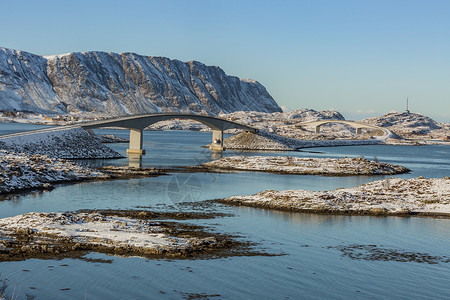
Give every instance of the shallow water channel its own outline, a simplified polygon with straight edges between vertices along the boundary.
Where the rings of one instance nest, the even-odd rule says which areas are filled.
[[[216,204],[208,209],[233,214],[226,217],[207,220],[191,220],[187,222],[209,226],[212,231],[239,235],[245,240],[256,242],[260,250],[280,256],[259,256],[188,260],[152,260],[136,257],[117,257],[90,253],[91,258],[112,259],[112,263],[88,262],[74,259],[52,260],[33,259],[25,261],[0,263],[1,278],[7,278],[10,288],[37,295],[37,299],[145,299],[164,298],[171,299],[203,296],[214,299],[267,298],[273,299],[324,298],[450,298],[450,263],[438,262],[434,264],[388,260],[370,260],[367,255],[355,260],[343,254],[339,247],[357,245],[402,251],[426,253],[432,256],[450,256],[450,219],[319,215],[282,212],[243,207],[233,207]],[[269,189],[295,189],[324,190],[354,186],[387,177],[383,176],[369,177],[365,176],[333,177],[282,175],[248,172],[221,174],[197,173],[176,173],[158,177],[86,183],[60,186],[51,192],[31,194],[0,202],[0,217],[7,217],[32,211],[53,212],[73,211],[80,209],[132,209],[144,207],[154,210],[199,209],[177,205],[184,201],[199,201],[241,194],[250,194]],[[400,164],[412,169],[411,173],[397,176],[404,178],[450,176],[450,146],[349,146],[342,147],[306,149],[302,152],[257,153],[253,152],[239,153],[227,150],[223,155],[292,155],[306,157],[364,157],[390,163]],[[170,167],[196,165],[214,159],[213,154],[201,146],[210,142],[211,133],[175,131],[171,132],[145,132],[145,146],[148,154],[142,158],[142,166]],[[115,160],[83,162],[93,165],[110,164],[129,165],[129,158]],[[100,130],[126,138],[129,132],[117,130]],[[118,152],[125,153],[128,144],[110,144]]]

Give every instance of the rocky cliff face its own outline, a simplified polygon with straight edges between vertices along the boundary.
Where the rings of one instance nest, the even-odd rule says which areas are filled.
[[[52,89],[52,84],[46,74],[47,62],[45,58],[25,52],[0,48],[0,110],[35,111],[52,111],[62,113],[64,109],[58,97]]]
[[[207,66],[199,62],[183,62],[162,57],[148,57],[130,53],[85,52],[43,57],[20,51],[0,48],[0,110],[20,110],[61,113],[76,112],[115,116],[120,115],[170,111],[179,112],[204,112],[215,115],[221,112],[247,111],[276,112],[282,110],[262,85],[252,80],[243,80],[233,76],[229,76],[217,66]]]

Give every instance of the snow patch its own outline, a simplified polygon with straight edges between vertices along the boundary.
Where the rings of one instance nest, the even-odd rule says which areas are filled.
[[[209,168],[216,169],[254,171],[258,171],[306,175],[323,175],[332,176],[355,175],[390,175],[408,172],[410,170],[401,166],[384,163],[369,161],[363,158],[343,158],[339,159],[329,158],[303,158],[288,156],[233,156],[231,157],[224,157],[218,160],[205,163],[202,166]]]
[[[99,171],[68,161],[62,159],[52,158],[45,155],[27,155],[8,152],[4,150],[0,150],[0,194],[15,192],[25,189],[37,188],[42,189],[52,189],[51,184],[60,182],[75,181],[97,178],[109,178],[109,176]]]
[[[390,178],[372,182],[352,188],[323,191],[290,190],[282,191],[267,190],[250,196],[235,196],[220,200],[226,203],[277,209],[285,209],[303,212],[320,212],[371,214],[402,214],[421,213],[450,214],[450,178],[427,179],[421,177],[413,179]]]
[[[0,149],[4,149],[18,153],[37,154],[46,155],[57,158],[119,158],[123,156],[103,144],[100,138],[90,133],[79,127],[71,127],[52,130],[44,130],[40,132],[23,133],[0,138]]]

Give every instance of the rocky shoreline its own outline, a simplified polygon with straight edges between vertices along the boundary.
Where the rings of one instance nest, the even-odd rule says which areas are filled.
[[[360,175],[392,175],[410,172],[410,169],[397,165],[372,161],[362,158],[343,158],[339,159],[327,158],[305,158],[289,156],[232,156],[219,159],[202,164],[197,168],[205,168],[212,171],[226,170],[268,172],[285,174],[306,175],[343,176]]]
[[[48,155],[49,157],[69,159],[96,159],[123,158],[123,155],[102,144],[102,138],[87,131],[79,127],[70,127],[68,128],[59,128],[49,131],[37,132],[33,132],[29,134],[13,134],[0,137],[0,149],[6,150],[11,152],[20,153],[25,153],[31,155],[37,154],[40,155]]]
[[[32,155],[13,153],[4,150],[0,150],[0,182],[0,195],[4,194],[13,193],[29,189],[53,189],[52,184],[67,182],[88,180],[95,179],[106,179],[111,177],[107,174],[90,168],[82,166],[70,161],[38,154]]]
[[[95,252],[125,256],[140,256],[150,258],[167,258],[222,257],[233,255],[265,255],[251,249],[252,244],[248,242],[238,241],[232,236],[207,232],[205,227],[164,220],[181,220],[218,217],[214,214],[186,214],[170,213],[160,214],[147,211],[87,211],[60,213],[39,213],[33,212],[8,218],[0,219],[0,261],[24,260],[29,258],[82,257],[89,252]]]
[[[250,196],[235,196],[216,200],[217,202],[227,204],[306,213],[348,214],[386,216],[390,215],[407,216],[422,215],[433,216],[450,217],[450,178],[426,179],[422,177],[411,179],[390,178],[372,182],[352,188],[323,191],[290,190],[284,191],[267,190]]]
[[[70,183],[94,180],[106,180],[120,178],[143,177],[163,175],[166,173],[154,168],[145,169],[143,168],[121,167],[114,167],[112,166],[95,169],[87,166],[83,166],[72,161],[38,154],[29,155],[22,153],[15,153],[4,150],[0,150],[0,197],[2,196],[35,190],[49,190],[53,189],[55,184]]]

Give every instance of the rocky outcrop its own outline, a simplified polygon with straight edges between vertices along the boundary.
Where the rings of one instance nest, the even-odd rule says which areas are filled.
[[[362,122],[381,127],[385,127],[398,134],[402,136],[408,137],[412,135],[424,135],[429,133],[435,130],[443,129],[444,124],[441,124],[430,118],[426,116],[420,114],[407,112],[392,112],[385,115],[362,120]]]
[[[196,61],[184,62],[163,57],[153,57],[143,56],[132,53],[91,52],[73,53],[45,57],[31,54],[26,52],[0,48],[0,110],[8,110],[65,113],[88,113],[113,116],[121,115],[170,111],[179,112],[203,112],[215,115],[221,112],[227,113],[241,111],[281,112],[281,109],[262,85],[255,80],[246,80],[226,75],[222,69],[216,66],[208,66]]]
[[[108,174],[88,167],[79,165],[73,162],[37,154],[33,155],[29,155],[13,153],[8,152],[4,150],[0,150],[0,182],[0,195],[17,192],[29,189],[53,189],[53,184],[63,182],[74,182],[99,178],[105,179],[110,177]]]
[[[307,158],[291,156],[233,156],[222,158],[202,164],[200,167],[216,171],[223,170],[253,171],[262,172],[269,172],[283,174],[310,175],[340,176],[363,175],[391,175],[409,172],[410,170],[402,166],[374,161],[369,161],[363,158],[342,158],[338,159],[332,158]]]
[[[155,259],[170,258],[182,259],[227,257],[233,255],[254,255],[259,253],[250,248],[251,243],[237,239],[232,236],[215,232],[209,232],[206,227],[178,222],[165,222],[160,220],[170,220],[211,219],[222,215],[215,213],[206,213],[192,212],[188,213],[172,212],[163,213],[145,210],[84,210],[76,212],[54,213],[32,212],[21,215],[0,219],[0,262],[23,260],[32,258],[47,259],[71,258],[86,259],[85,254],[94,252],[120,256],[138,256]]]
[[[290,190],[282,191],[267,190],[250,196],[234,196],[217,201],[228,204],[248,206],[311,213],[317,213],[386,215],[415,215],[419,214],[430,215],[441,215],[450,216],[450,177],[427,179],[421,177],[412,179],[390,178],[372,182],[351,188],[323,191]]]
[[[271,133],[264,130],[259,130],[257,134],[249,132],[243,132],[224,139],[224,147],[228,149],[250,151],[289,151],[312,147],[331,147],[340,146],[363,145],[371,145],[380,144],[384,141],[378,139],[356,140],[345,139],[327,140],[305,140],[295,139]]]
[[[440,124],[434,120],[426,116],[420,114],[407,112],[391,112],[379,117],[375,117],[362,120],[362,122],[381,127],[386,127],[399,126],[413,128],[424,127],[429,130],[441,128]]]
[[[438,141],[450,135],[450,124],[438,122],[426,116],[417,113],[405,112],[391,112],[379,117],[375,117],[362,120],[362,122],[377,126],[388,128],[395,135],[390,139],[386,140],[386,143],[391,144],[421,144]]]

